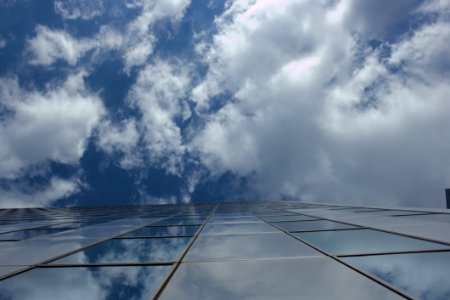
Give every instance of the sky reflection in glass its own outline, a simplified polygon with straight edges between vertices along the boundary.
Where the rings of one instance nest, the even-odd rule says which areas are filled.
[[[274,299],[327,299],[366,300],[377,299],[404,299],[375,282],[328,258],[303,258],[296,259],[251,260],[247,261],[219,262],[184,263],[179,267],[159,299],[163,300],[184,299],[213,299],[218,300],[241,299],[253,299],[257,300]]]
[[[124,262],[128,263],[137,262],[166,262],[175,261],[191,238],[149,238],[147,239],[115,239],[96,245],[62,258],[51,263],[54,264],[69,264],[102,263],[120,263]]]
[[[350,257],[342,258],[347,262],[372,274],[419,299],[430,300],[443,300],[450,299],[450,252],[435,252],[431,253],[424,253],[402,254]]]
[[[194,236],[200,226],[156,226],[154,227],[146,227],[136,230],[124,235],[126,237],[132,237],[155,236]]]
[[[153,224],[150,225],[201,225],[204,221],[204,219],[166,219]]]
[[[0,234],[0,240],[21,240],[31,238],[37,236],[46,235],[55,233],[65,231],[65,229],[26,229],[28,230],[24,230],[12,232],[8,233]]]
[[[356,226],[349,225],[331,221],[325,220],[320,220],[316,221],[312,221],[292,222],[285,222],[275,223],[274,225],[278,226],[288,231],[297,231],[320,230],[342,229],[357,228]]]
[[[16,300],[21,300],[25,299],[30,300],[81,300],[127,300],[131,299],[136,300],[147,300],[155,287],[168,272],[171,266],[121,266],[119,267],[83,267],[61,268],[37,268],[4,280],[0,282],[0,299]]]
[[[383,252],[420,250],[433,249],[444,249],[450,247],[445,245],[421,240],[392,234],[373,230],[344,230],[340,231],[305,232],[292,233],[328,252],[335,254],[346,254],[369,253]]]
[[[303,243],[283,233],[262,233],[260,234],[232,235],[222,235],[200,236],[194,243],[190,249],[185,260],[190,261],[218,260],[223,259],[241,259],[262,258],[285,257],[316,256],[321,256],[322,254],[314,249]]]
[[[262,222],[260,223],[251,223],[229,224],[212,224],[208,223],[204,228],[201,234],[209,235],[218,234],[244,234],[251,233],[274,232],[279,232],[278,229],[268,224]]]

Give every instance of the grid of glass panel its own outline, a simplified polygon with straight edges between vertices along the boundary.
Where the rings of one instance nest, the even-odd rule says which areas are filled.
[[[0,210],[0,299],[256,299],[402,299],[406,298],[431,299],[448,299],[450,295],[450,235],[450,214],[444,211],[410,210],[311,204],[291,201],[254,201],[213,204],[184,205],[127,206],[92,208],[58,208],[6,209]]]

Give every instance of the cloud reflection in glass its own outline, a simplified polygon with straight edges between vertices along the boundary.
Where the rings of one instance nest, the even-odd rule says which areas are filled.
[[[100,263],[131,263],[136,262],[140,263],[149,262],[168,262],[175,261],[191,238],[145,238],[143,239],[116,239],[107,241],[62,258],[51,263],[52,264],[77,264]]]

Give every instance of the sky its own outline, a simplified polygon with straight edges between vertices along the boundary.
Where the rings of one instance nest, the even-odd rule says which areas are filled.
[[[387,206],[445,207],[444,189],[450,186],[450,0],[378,0],[374,1],[340,0],[0,0],[0,207],[189,203],[241,200],[300,200],[308,202]]]

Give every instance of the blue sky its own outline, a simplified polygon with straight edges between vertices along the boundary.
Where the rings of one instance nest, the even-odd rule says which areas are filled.
[[[444,188],[450,187],[450,55],[450,0],[413,1],[301,0],[239,0],[233,1],[145,0],[0,0],[0,207],[63,205],[88,205],[176,203],[231,200],[295,199],[316,202],[376,205],[444,207]]]

